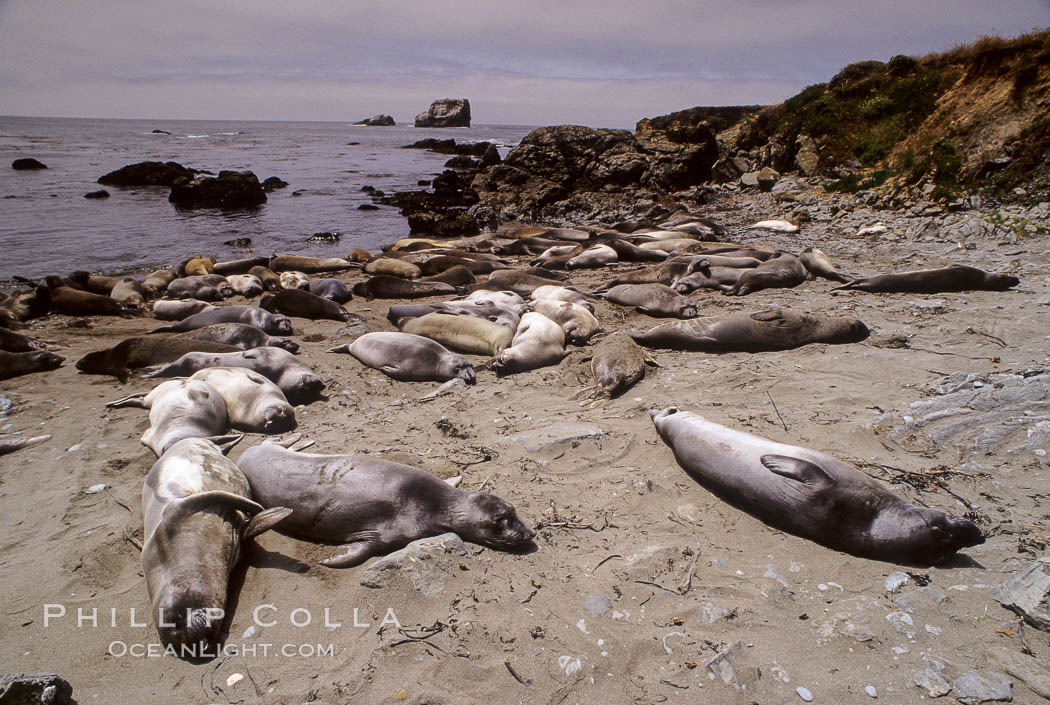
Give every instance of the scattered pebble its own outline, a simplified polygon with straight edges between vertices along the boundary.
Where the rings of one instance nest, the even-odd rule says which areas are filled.
[[[67,452],[76,452],[82,449],[82,445],[80,444],[76,444],[67,449]]]
[[[801,686],[795,689],[801,699],[807,702],[811,702],[813,700],[813,696],[811,692],[806,688]]]
[[[878,693],[876,687],[871,685],[864,686],[865,693],[872,698],[878,698]]]
[[[104,484],[96,484],[84,490],[84,494],[95,494],[104,491],[108,486]]]
[[[910,578],[906,573],[900,572],[894,572],[887,576],[884,582],[884,587],[888,592],[893,593],[897,592],[900,588],[908,582]]]
[[[243,639],[247,639],[253,636],[256,630],[254,625],[250,625],[244,632],[242,636]]]
[[[239,682],[244,679],[243,675],[239,673],[233,673],[227,678],[226,683],[227,687],[231,687]]]

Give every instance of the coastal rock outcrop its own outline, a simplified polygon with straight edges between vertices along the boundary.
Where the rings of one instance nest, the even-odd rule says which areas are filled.
[[[45,164],[34,158],[20,158],[14,160],[11,165],[14,170],[39,170],[48,168]]]
[[[415,121],[415,127],[470,127],[471,117],[469,100],[465,99],[440,99],[433,102],[427,111],[416,116]]]
[[[272,176],[265,179],[261,184],[264,191],[268,193],[280,189],[285,188],[290,184],[277,176]]]
[[[129,187],[134,186],[172,186],[178,178],[192,178],[196,171],[174,162],[145,161],[128,165],[104,175],[98,179],[98,183],[105,185]]]
[[[388,115],[381,114],[355,122],[354,125],[365,126],[396,126],[396,123],[393,117]]]
[[[255,174],[250,171],[232,171],[222,170],[217,177],[199,175],[178,178],[172,185],[169,201],[179,206],[189,208],[211,208],[234,209],[251,208],[266,202],[267,198],[264,190]]]

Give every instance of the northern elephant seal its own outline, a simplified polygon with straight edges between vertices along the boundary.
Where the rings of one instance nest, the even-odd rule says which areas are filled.
[[[287,338],[271,336],[260,329],[243,323],[220,323],[179,334],[178,337],[200,340],[207,340],[232,346],[241,350],[248,350],[253,348],[270,346],[280,348],[294,354],[298,352],[300,347],[297,343]]]
[[[261,280],[254,275],[248,274],[231,274],[225,276],[228,282],[234,292],[246,298],[252,298],[262,293],[264,289]]]
[[[259,303],[259,307],[270,312],[315,320],[322,319],[329,320],[346,321],[350,320],[350,314],[341,306],[335,302],[301,289],[289,289],[264,296]]]
[[[618,261],[625,262],[645,261],[654,262],[664,261],[669,253],[657,250],[643,248],[619,237],[614,237],[601,240],[603,245],[612,249],[617,253]]]
[[[15,352],[0,350],[0,380],[9,379],[15,377],[33,373],[52,370],[60,367],[65,358],[47,351],[42,350]]]
[[[179,321],[200,312],[217,308],[214,304],[194,299],[161,299],[154,302],[153,307],[154,316],[161,320]]]
[[[811,274],[816,277],[820,277],[843,283],[850,283],[854,278],[847,276],[837,271],[825,253],[818,248],[808,247],[800,253],[799,258],[802,263]]]
[[[578,304],[592,311],[594,307],[587,295],[573,287],[560,286],[548,284],[535,288],[529,295],[530,301],[536,301],[542,299],[557,301],[566,301]]]
[[[671,407],[650,412],[658,434],[672,450],[678,463],[693,479],[722,500],[777,529],[856,556],[897,563],[929,566],[952,556],[961,549],[981,544],[985,539],[978,527],[968,520],[906,502],[849,465],[819,451],[778,443],[720,425],[700,416]]]
[[[218,643],[225,616],[230,574],[237,563],[242,542],[271,528],[291,512],[285,508],[263,509],[258,503],[251,501],[249,485],[237,465],[225,457],[215,444],[203,439],[185,439],[173,445],[152,467],[144,482],[142,493],[143,542],[141,560],[154,621],[162,642],[187,651],[176,655],[197,658]]]
[[[183,268],[184,276],[197,276],[214,274],[216,259],[209,257],[203,257],[199,256],[190,259],[185,264]]]
[[[264,290],[272,292],[280,289],[280,278],[278,274],[265,266],[257,265],[250,268],[247,273],[258,278],[262,284]]]
[[[798,258],[787,253],[782,253],[777,256],[767,260],[757,267],[744,270],[733,286],[723,292],[727,295],[740,296],[765,289],[776,288],[792,288],[806,281],[810,275],[808,271]]]
[[[452,350],[462,353],[495,356],[510,344],[516,332],[498,323],[479,318],[441,313],[431,313],[420,317],[402,321],[402,331],[429,338]]]
[[[607,291],[616,286],[627,284],[659,283],[669,285],[675,280],[688,275],[691,262],[681,261],[666,261],[656,265],[652,265],[625,273],[603,284],[596,289],[596,293]]]
[[[745,269],[729,267],[697,267],[688,275],[673,281],[670,287],[683,295],[701,288],[708,288],[722,290],[726,290],[736,284]]]
[[[655,317],[695,318],[698,314],[697,304],[670,287],[659,283],[648,283],[646,284],[630,284],[618,285],[605,292],[604,296],[608,301],[622,305],[633,306],[638,312]]]
[[[352,299],[352,295],[343,282],[338,279],[332,278],[323,278],[309,281],[308,291],[313,294],[340,304],[344,304]]]
[[[169,283],[174,280],[174,276],[168,269],[160,269],[152,272],[145,277],[142,282],[142,287],[149,297],[154,298],[161,296],[165,291]]]
[[[129,316],[130,312],[119,302],[107,295],[94,294],[87,291],[70,286],[59,277],[50,276],[45,279],[50,292],[50,301],[52,310],[58,313],[75,316],[109,315],[114,316]]]
[[[146,308],[145,299],[146,293],[143,287],[137,280],[129,278],[125,278],[118,281],[111,290],[109,295],[120,304],[129,309],[137,311],[142,311]]]
[[[854,289],[868,292],[889,293],[929,293],[954,292],[978,290],[1005,291],[1021,283],[1017,276],[987,272],[976,268],[962,265],[953,265],[943,268],[878,275],[855,280],[834,290]]]
[[[269,268],[275,272],[290,270],[300,271],[309,274],[334,271],[339,271],[354,268],[355,264],[341,258],[320,258],[292,255],[283,255],[270,259]]]
[[[17,293],[5,298],[0,298],[0,325],[7,327],[16,327],[28,320],[48,315],[51,305],[50,289],[45,285],[34,285],[34,291]]]
[[[591,268],[598,268],[618,262],[619,258],[617,251],[605,244],[599,244],[591,247],[568,260],[565,264],[566,268],[570,269]]]
[[[589,309],[576,303],[546,299],[540,299],[531,303],[531,309],[546,316],[560,325],[565,335],[566,342],[575,345],[584,345],[592,337],[603,330],[601,325]]]
[[[459,291],[455,286],[442,282],[427,282],[413,281],[387,275],[376,275],[364,282],[359,282],[352,287],[352,294],[368,299],[381,298],[402,298],[409,299],[443,295],[454,295]]]
[[[223,398],[215,388],[203,381],[191,379],[174,379],[160,384],[148,393],[139,393],[105,404],[110,408],[134,407],[148,409],[150,425],[141,437],[141,443],[152,449],[158,457],[163,456],[167,449],[179,441],[188,438],[210,438],[221,440],[228,427],[228,416]]]
[[[115,376],[122,382],[126,382],[130,376],[131,371],[158,364],[170,362],[189,352],[197,351],[223,353],[237,351],[236,347],[205,340],[182,339],[171,337],[142,336],[126,339],[113,347],[85,354],[75,365],[76,369],[87,374],[103,374]]]
[[[560,325],[540,313],[530,312],[523,315],[509,347],[500,352],[486,364],[487,368],[503,374],[525,371],[559,363],[565,357],[565,335]]]
[[[145,377],[154,378],[189,376],[200,370],[211,367],[244,367],[259,373],[277,385],[291,403],[301,403],[315,399],[323,390],[326,384],[311,368],[286,350],[273,347],[261,347],[248,350],[222,353],[189,352]]]
[[[251,268],[258,266],[266,267],[269,262],[269,257],[254,257],[214,263],[214,273],[226,276],[250,273]]]
[[[421,317],[433,313],[441,313],[474,317],[498,323],[512,330],[516,330],[520,317],[517,308],[503,306],[488,300],[469,301],[468,300],[443,302],[434,304],[412,304],[391,306],[388,311],[387,317],[390,322],[400,328],[408,319]]]
[[[244,305],[218,307],[191,315],[174,324],[152,330],[150,333],[170,332],[184,332],[222,323],[242,323],[256,327],[272,335],[292,335],[292,324],[287,316],[270,312],[260,307]]]
[[[365,273],[372,275],[385,275],[397,277],[404,279],[418,279],[423,273],[418,265],[408,261],[387,257],[378,257],[368,262],[364,268]]]
[[[626,334],[618,331],[601,339],[595,347],[591,362],[591,368],[594,384],[578,393],[575,398],[580,399],[594,400],[596,404],[621,394],[645,377],[645,364],[656,364],[655,360]]]
[[[415,540],[451,531],[470,542],[504,551],[528,544],[534,535],[532,528],[518,517],[512,505],[494,495],[457,489],[423,470],[363,455],[327,455],[298,453],[273,444],[263,444],[246,450],[237,461],[249,482],[253,497],[264,506],[290,507],[293,513],[281,523],[281,531],[298,537],[347,544],[344,552],[321,562],[336,569],[358,565],[373,556],[389,553]]]
[[[209,279],[205,276],[193,276],[174,279],[167,286],[164,293],[168,298],[192,298],[210,301],[217,301],[233,295],[234,291],[225,278],[218,275],[207,275],[211,276],[217,276],[222,280],[220,284],[215,279]]]
[[[309,290],[309,277],[303,272],[291,270],[287,270],[280,273],[279,278],[281,289],[294,289]]]
[[[437,282],[447,284],[459,288],[477,283],[477,279],[470,269],[460,265],[456,265],[438,274],[417,279],[420,282]]]
[[[214,388],[224,400],[230,425],[235,429],[270,434],[282,433],[294,429],[297,424],[294,411],[279,387],[260,374],[243,367],[209,367],[196,372],[190,377],[190,381],[202,381]]]
[[[0,327],[0,350],[13,353],[30,352],[39,347],[33,340],[26,336],[3,327]]]
[[[348,353],[364,364],[380,371],[394,379],[402,381],[446,381],[456,378],[462,379],[469,384],[475,384],[476,377],[473,367],[468,359],[462,355],[451,352],[436,341],[422,336],[401,332],[371,332],[358,337],[353,343],[332,348],[329,352]]]
[[[67,279],[68,282],[76,287],[88,292],[100,295],[109,296],[114,286],[118,283],[118,279],[113,277],[102,275],[92,274],[88,271],[78,270],[71,273]]]
[[[504,290],[513,292],[521,296],[528,296],[539,287],[552,285],[551,279],[533,272],[528,272],[516,269],[494,271],[480,288],[489,290],[500,291]]]
[[[871,331],[858,319],[817,317],[781,309],[770,309],[751,314],[739,313],[717,318],[695,319],[665,323],[644,332],[631,334],[635,341],[647,347],[716,353],[733,352],[756,352],[788,350],[814,343],[837,344],[859,342],[867,338]]]

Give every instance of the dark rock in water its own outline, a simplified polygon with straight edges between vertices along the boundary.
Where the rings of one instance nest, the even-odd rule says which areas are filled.
[[[103,189],[84,194],[84,198],[89,199],[106,199],[110,197],[109,191]]]
[[[190,208],[212,208],[233,209],[252,208],[266,202],[267,197],[256,175],[250,171],[237,172],[224,170],[216,177],[201,176],[189,177],[181,177],[173,183],[169,201],[179,206]]]
[[[16,170],[34,170],[47,169],[47,166],[41,162],[33,158],[20,158],[12,161],[12,168]]]
[[[471,119],[470,106],[468,99],[440,99],[433,102],[427,111],[416,116],[415,121],[415,127],[469,127]]]
[[[409,145],[404,145],[401,149],[425,149],[442,154],[457,155],[463,155],[481,157],[491,148],[496,148],[489,142],[484,142],[458,144],[452,139],[425,138]]]
[[[172,186],[178,178],[192,178],[196,171],[172,161],[166,162],[146,161],[128,165],[104,175],[98,179],[98,183],[106,185],[119,186]]]
[[[72,697],[72,688],[69,683],[56,674],[19,674],[0,676],[0,702],[4,705],[76,705]]]
[[[357,146],[361,144],[360,142],[352,141],[347,143],[346,142],[346,146]]]
[[[395,126],[396,123],[392,116],[380,114],[354,123],[354,125],[373,126]]]
[[[371,192],[371,195],[376,198],[384,197],[386,193],[381,190],[376,189]]]
[[[377,206],[370,204],[360,204],[357,209],[363,211],[371,211],[380,210]]]
[[[242,237],[224,241],[222,244],[233,247],[249,247],[253,240],[249,237]]]
[[[502,161],[498,150],[494,144],[488,143],[482,155],[478,165],[482,169],[501,163]]]
[[[278,189],[287,187],[289,183],[275,176],[271,176],[264,180],[261,185],[264,191],[268,193]]]
[[[444,166],[448,169],[473,169],[478,166],[478,162],[469,156],[463,155],[458,155],[447,161]]]
[[[375,187],[370,185],[364,185],[366,186],[362,186],[360,190],[363,192],[369,192],[367,193],[375,192]]]
[[[341,237],[341,233],[335,232],[318,232],[307,238],[307,242],[326,243],[334,243],[339,241]]]
[[[155,129],[150,132],[153,134],[159,134],[170,135],[171,133],[167,131],[159,129]]]
[[[292,194],[293,197],[298,197],[306,194],[308,190],[304,189],[299,190],[295,191]]]
[[[429,180],[420,180],[416,182],[418,186],[424,186],[422,187],[430,186],[432,182]]]

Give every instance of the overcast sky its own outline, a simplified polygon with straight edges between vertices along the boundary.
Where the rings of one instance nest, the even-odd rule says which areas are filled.
[[[475,123],[540,125],[570,123],[631,128],[637,120],[697,105],[778,103],[809,84],[826,81],[847,62],[945,50],[988,33],[1009,36],[1050,25],[1050,0],[445,0],[75,0],[0,0],[0,115],[351,121],[384,112],[406,123],[438,97],[469,97]]]

